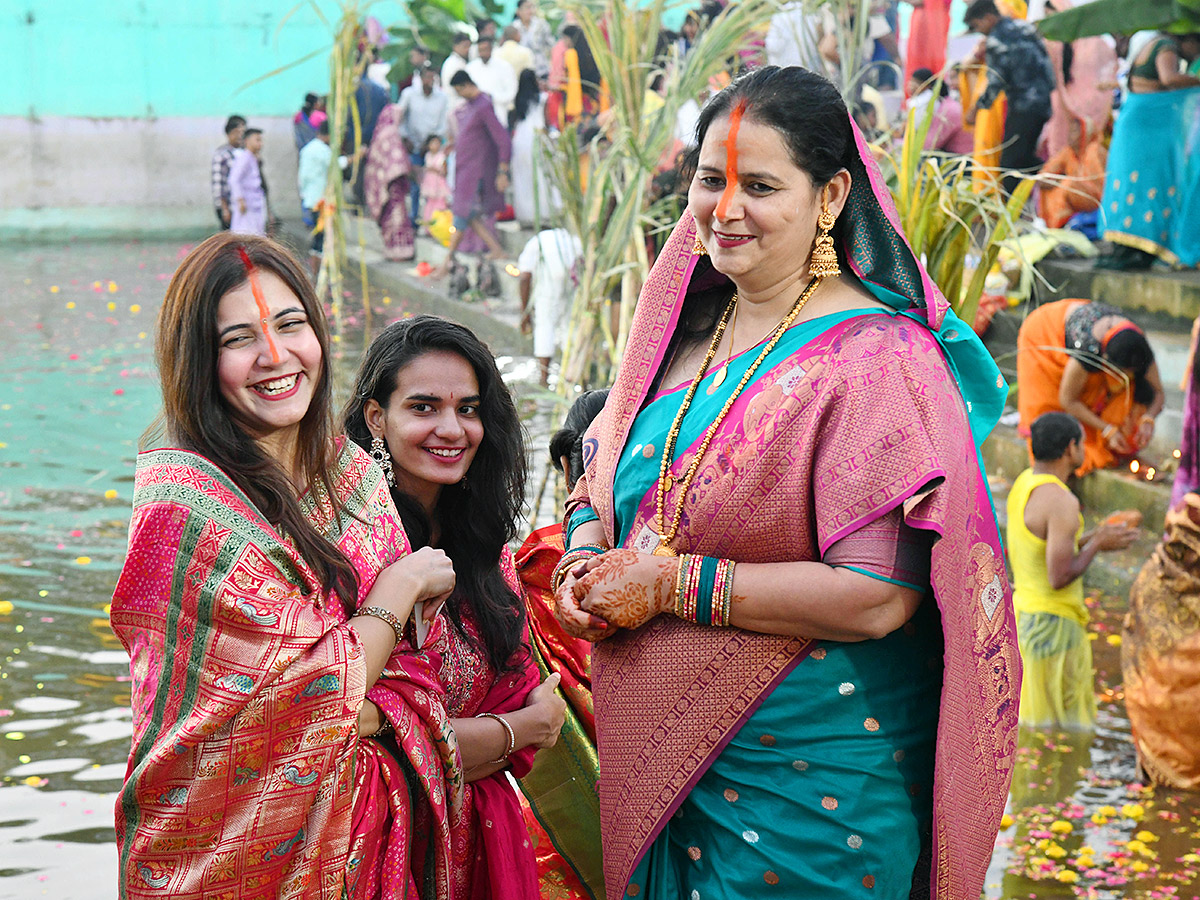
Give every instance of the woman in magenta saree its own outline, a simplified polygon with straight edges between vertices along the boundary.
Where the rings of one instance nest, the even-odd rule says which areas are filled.
[[[609,399],[585,446],[586,475],[569,503],[570,544],[556,599],[565,628],[595,640],[593,671],[606,887],[609,898],[870,897],[978,897],[1002,812],[1013,765],[1020,666],[1003,556],[977,447],[1002,410],[1006,387],[995,365],[970,328],[954,316],[906,244],[880,175],[833,86],[805,70],[765,67],[741,78],[712,100],[700,118],[698,167],[685,212],[643,288],[626,354]]]
[[[453,727],[464,776],[461,816],[465,826],[451,837],[452,897],[464,900],[528,900],[539,895],[536,858],[511,776],[527,776],[538,748],[553,746],[564,721],[565,703],[556,693],[558,674],[541,682],[528,642],[522,590],[509,548],[524,497],[525,461],[520,422],[510,394],[487,347],[465,327],[430,315],[396,321],[377,335],[365,353],[344,418],[347,435],[381,462],[405,529],[414,545],[439,547],[453,560],[457,583],[419,655],[435,668],[440,686],[437,696]],[[423,816],[416,821],[419,830],[428,824]]]
[[[115,809],[122,898],[307,898],[450,897],[450,847],[461,830],[462,781],[452,730],[437,700],[438,672],[399,638],[415,601],[438,598],[453,586],[453,568],[440,551],[411,553],[379,468],[351,442],[331,439],[328,333],[318,302],[300,264],[268,239],[223,234],[203,242],[184,261],[169,286],[158,326],[157,355],[164,391],[165,445],[139,454],[128,553],[112,602],[112,627],[131,656],[133,739],[128,772]],[[414,815],[429,824],[418,836],[411,827]]]

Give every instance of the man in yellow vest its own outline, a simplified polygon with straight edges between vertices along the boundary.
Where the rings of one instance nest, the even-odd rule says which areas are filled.
[[[1082,730],[1094,726],[1096,709],[1091,647],[1087,632],[1089,616],[1084,600],[1082,576],[1098,552],[1128,548],[1140,531],[1129,524],[1106,522],[1086,534],[1079,502],[1065,482],[1083,461],[1083,428],[1072,415],[1052,411],[1037,418],[1031,425],[1031,445],[1035,463],[1016,478],[1008,498],[1008,551],[1014,574],[1014,605],[1017,613],[1018,641],[1024,667],[1019,718],[1022,724],[1054,730]]]

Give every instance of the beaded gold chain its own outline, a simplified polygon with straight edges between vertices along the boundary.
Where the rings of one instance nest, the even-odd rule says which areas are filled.
[[[707,429],[700,446],[687,470],[679,481],[679,490],[669,531],[665,527],[666,496],[676,481],[669,471],[682,422],[699,385],[714,357],[737,299],[736,293],[723,314],[704,360],[692,381],[668,433],[663,452],[657,488],[656,520],[659,542],[652,552],[658,556],[676,556],[676,551],[670,546],[677,535],[688,490],[699,468],[701,462],[725,417],[758,368],[794,321],[813,294],[821,279],[813,278],[776,328],[770,340],[744,374],[719,413]]]

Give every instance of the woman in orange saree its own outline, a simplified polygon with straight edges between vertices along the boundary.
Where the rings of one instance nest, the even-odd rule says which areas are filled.
[[[593,639],[593,692],[601,768],[600,797],[607,897],[781,897],[972,897],[980,892],[1013,767],[1020,664],[1003,556],[976,446],[996,421],[1006,396],[1002,377],[972,331],[952,314],[904,239],[882,178],[833,85],[805,69],[764,67],[742,77],[712,100],[701,116],[699,160],[688,206],[644,286],[626,353],[607,404],[584,444],[586,471],[569,504],[570,546],[558,571],[557,613],[568,630]]]
[[[1044,412],[1061,411],[1073,415],[1085,427],[1084,461],[1076,473],[1081,476],[1097,468],[1106,468],[1126,460],[1151,441],[1155,419],[1166,403],[1154,354],[1140,328],[1114,306],[1080,299],[1066,299],[1041,305],[1028,314],[1017,335],[1018,431],[1028,439],[1031,423]]]
[[[437,672],[413,654],[403,630],[416,600],[437,600],[454,586],[454,569],[439,550],[411,553],[378,468],[350,442],[331,440],[328,328],[308,277],[286,250],[268,239],[224,234],[207,239],[186,258],[168,288],[158,325],[156,356],[163,381],[165,444],[139,454],[128,553],[113,599],[111,625],[131,656],[133,745],[116,815],[121,898],[370,898],[412,896],[420,884],[435,898],[449,898],[449,846],[460,824],[462,777],[449,724],[435,703]],[[386,724],[365,696],[370,689],[389,713]],[[421,812],[429,829],[414,835],[411,819]]]

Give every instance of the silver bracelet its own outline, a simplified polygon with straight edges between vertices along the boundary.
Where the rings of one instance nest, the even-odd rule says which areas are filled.
[[[507,748],[500,758],[491,762],[492,765],[507,763],[509,758],[516,748],[516,741],[514,729],[504,718],[499,715],[492,713],[480,713],[475,718],[488,718],[493,719],[501,724],[507,734],[508,744]]]
[[[404,640],[404,623],[391,611],[378,606],[369,606],[361,608],[355,613],[355,617],[367,616],[379,619],[387,623],[393,630],[397,644]]]

